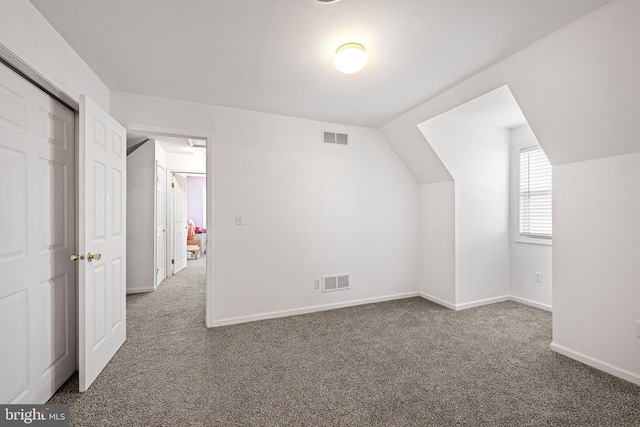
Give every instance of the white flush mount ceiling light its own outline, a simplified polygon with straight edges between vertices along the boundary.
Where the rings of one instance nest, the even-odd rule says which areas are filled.
[[[334,59],[334,64],[337,70],[346,74],[352,74],[361,70],[365,65],[367,61],[367,55],[363,46],[358,43],[348,43],[339,47],[336,51]]]

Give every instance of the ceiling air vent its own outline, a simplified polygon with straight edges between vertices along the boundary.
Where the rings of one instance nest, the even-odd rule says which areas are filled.
[[[331,132],[326,132],[326,130],[323,134],[323,142],[325,143],[343,145],[348,145],[348,136],[347,134]]]
[[[323,276],[322,279],[322,291],[327,292],[341,290],[350,289],[349,274],[343,274],[339,275]]]

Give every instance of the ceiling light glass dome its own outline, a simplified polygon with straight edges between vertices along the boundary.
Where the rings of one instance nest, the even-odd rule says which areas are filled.
[[[339,47],[336,52],[334,59],[334,64],[337,70],[346,74],[352,74],[361,70],[367,62],[367,55],[363,45],[356,43],[348,43]]]

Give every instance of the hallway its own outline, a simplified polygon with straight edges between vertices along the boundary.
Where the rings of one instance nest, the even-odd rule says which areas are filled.
[[[83,394],[78,394],[78,376],[77,371],[52,397],[48,403],[69,403],[72,425],[118,425],[170,423],[167,414],[162,413],[163,408],[169,413],[175,413],[175,408],[182,408],[187,414],[191,405],[197,406],[205,402],[197,401],[185,402],[185,396],[192,398],[194,392],[204,396],[200,389],[201,371],[207,369],[206,364],[205,288],[206,270],[206,254],[195,260],[189,260],[187,268],[163,282],[156,292],[127,295],[127,340],[88,391]],[[185,371],[185,365],[193,368]]]

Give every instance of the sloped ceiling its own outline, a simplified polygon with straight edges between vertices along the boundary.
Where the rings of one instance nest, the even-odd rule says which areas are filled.
[[[577,22],[555,35],[537,43],[505,63],[503,73],[510,88],[552,164],[562,164],[640,152],[640,0],[619,0]]]
[[[454,179],[461,169],[466,167],[472,158],[469,153],[458,148],[451,150],[452,147],[469,147],[468,142],[456,140],[466,132],[472,135],[480,129],[490,128],[495,129],[510,129],[527,124],[526,120],[516,101],[506,85],[505,85],[446,112],[419,124],[418,127],[426,140],[436,153]],[[455,137],[448,135],[454,129],[459,130]],[[495,144],[503,143],[504,139],[498,139]],[[446,136],[441,136],[444,128]]]
[[[29,0],[108,86],[115,90],[307,118],[316,120],[378,128],[404,112],[601,6],[611,0],[545,0],[525,1],[503,0],[343,0],[324,4],[314,0],[224,0],[208,1],[186,0],[120,0],[98,1],[76,0]],[[342,75],[333,68],[332,59],[337,46],[352,40],[364,44],[369,54],[369,62],[363,71],[355,75]]]
[[[451,176],[418,129],[420,123],[506,84],[509,88],[552,164],[556,165],[640,152],[640,48],[640,3],[636,0],[618,0],[576,22],[476,75],[436,97],[398,117],[380,129],[394,149],[405,162],[420,184],[450,180]]]

